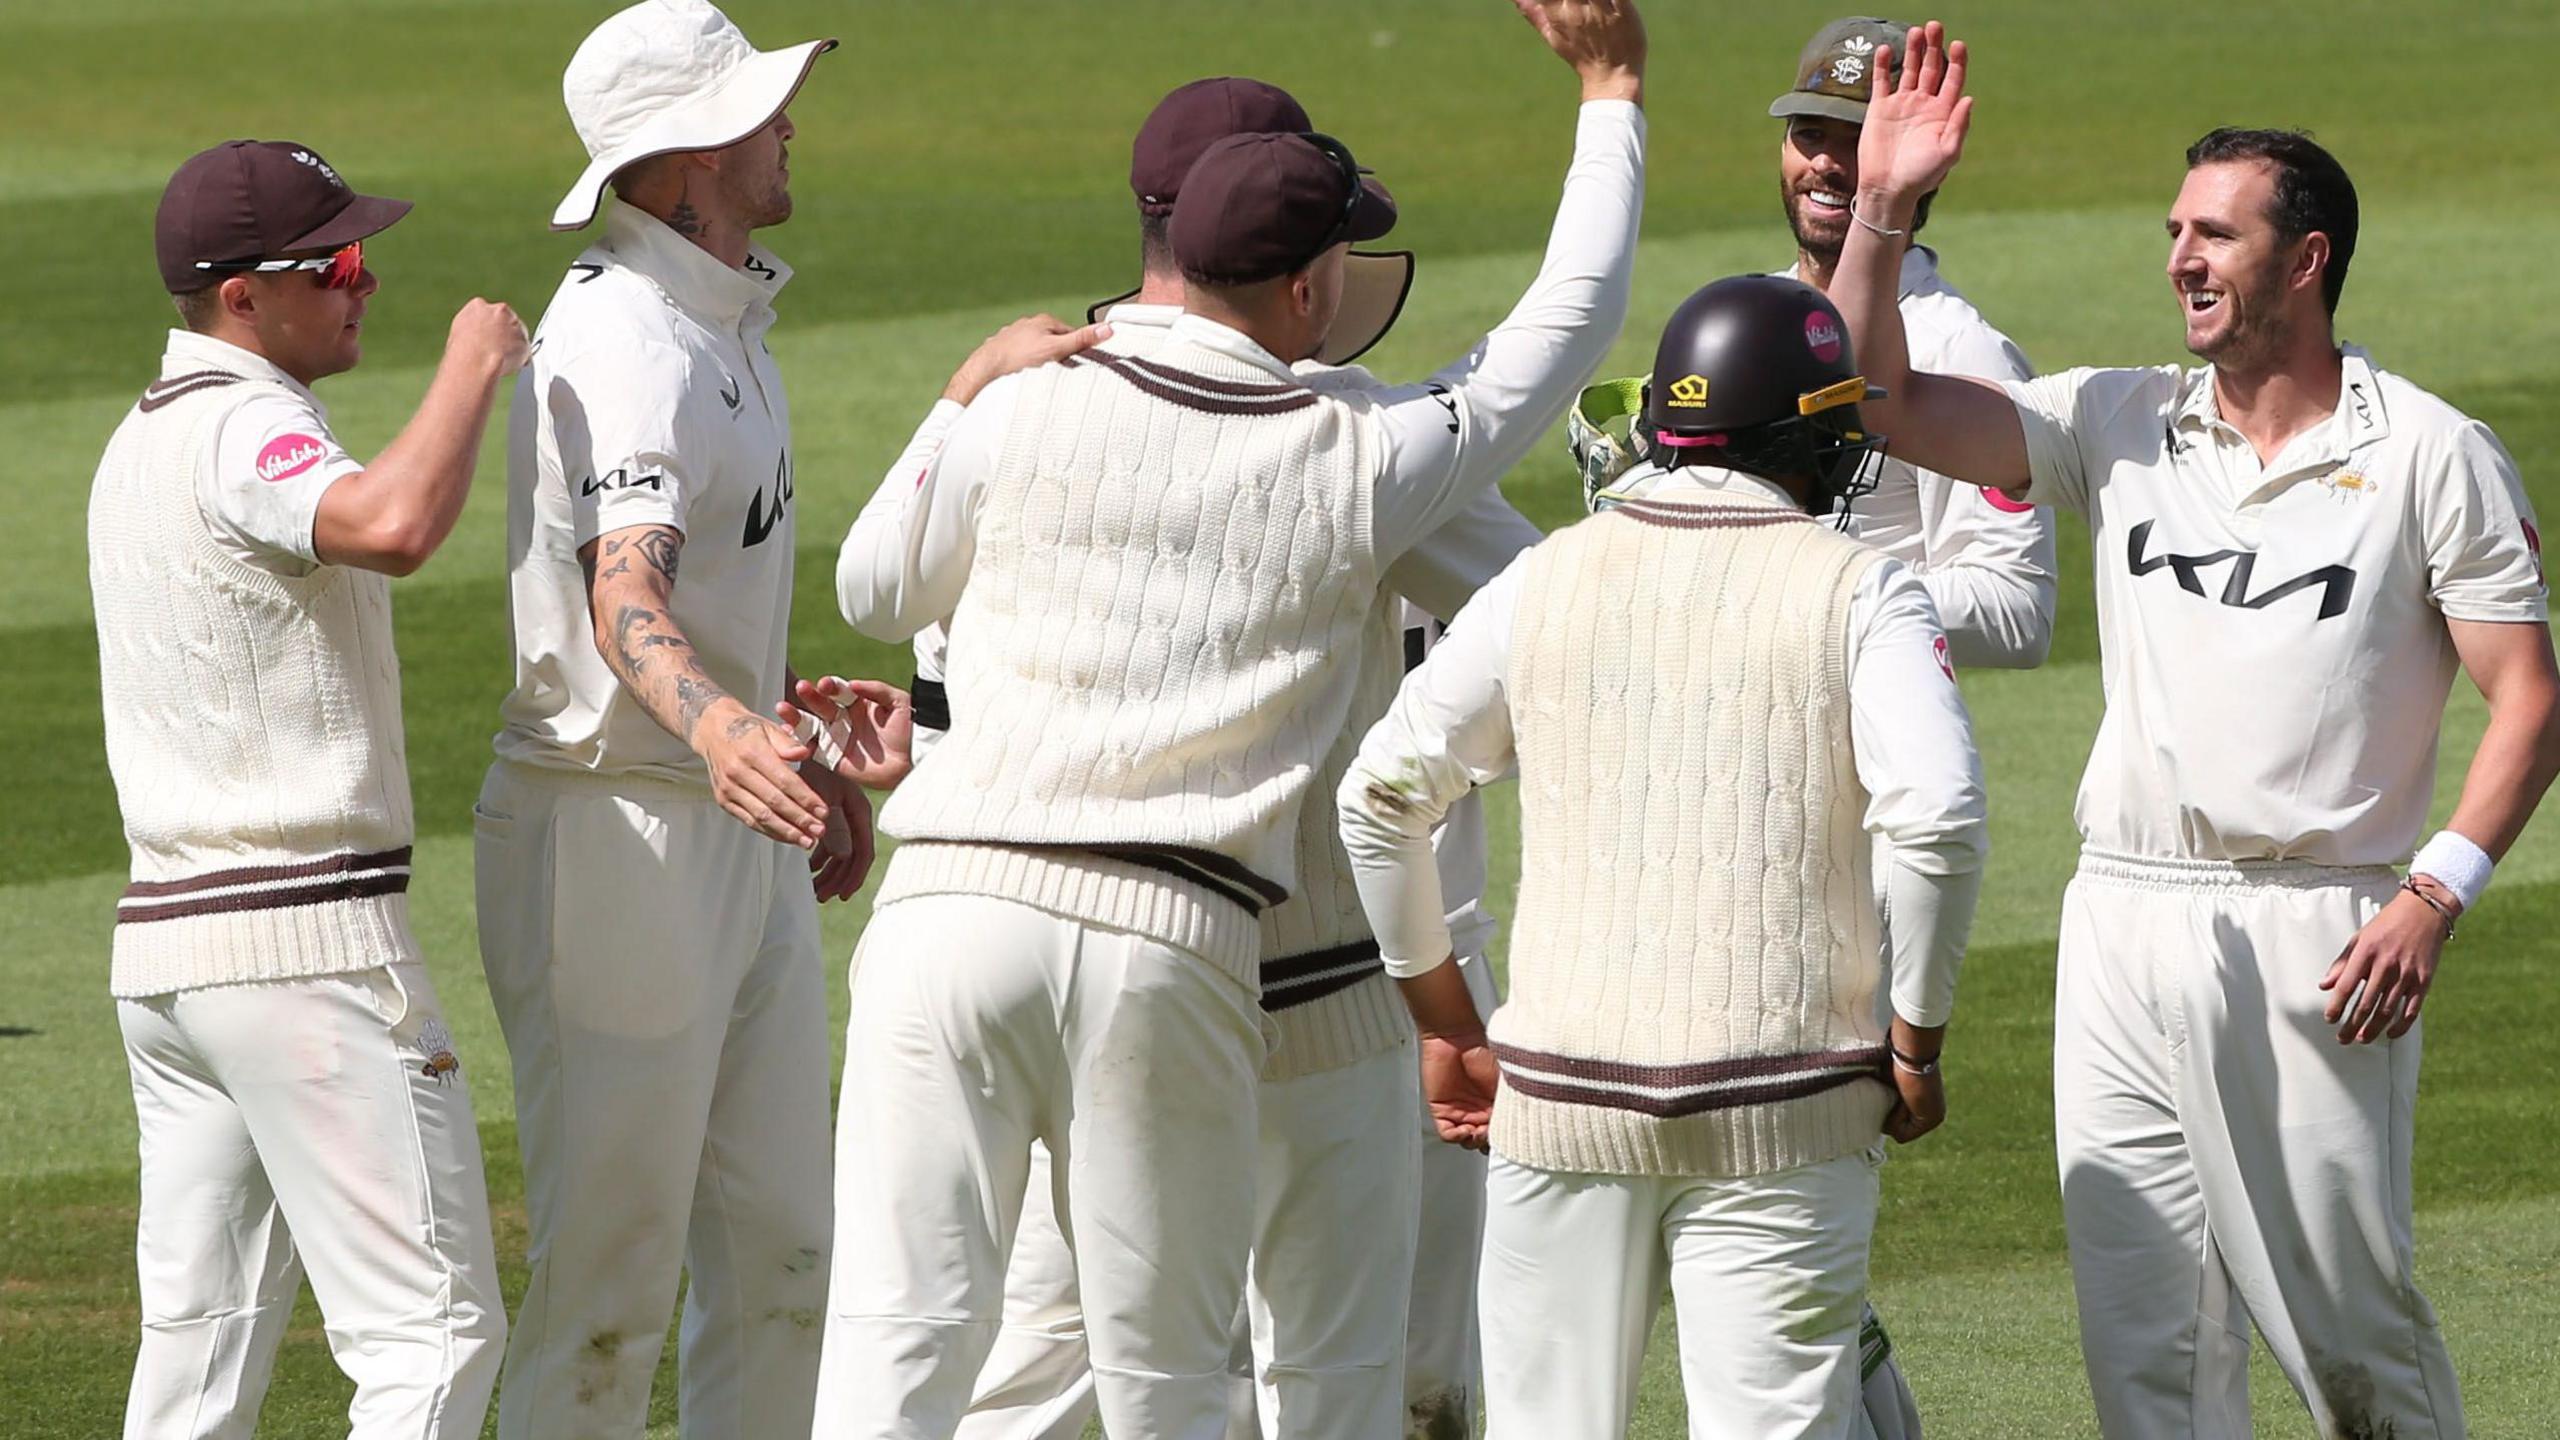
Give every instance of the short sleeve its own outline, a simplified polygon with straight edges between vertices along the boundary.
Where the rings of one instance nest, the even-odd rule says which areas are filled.
[[[199,473],[199,505],[215,538],[243,562],[279,573],[300,574],[320,563],[314,540],[315,515],[323,494],[336,480],[364,469],[337,441],[313,404],[280,391],[260,391],[226,417],[216,440],[211,465]]]
[[[2016,408],[2029,459],[2030,484],[2022,497],[2011,492],[2011,499],[2086,513],[2089,469],[2082,445],[2081,394],[2096,371],[2077,369],[2052,375],[2001,382]]]
[[[662,346],[641,344],[622,354],[584,353],[564,359],[541,378],[541,395],[561,482],[566,487],[573,547],[582,548],[604,534],[634,526],[665,525],[684,531],[691,495],[680,456],[698,452],[683,442],[690,377],[682,355]]]
[[[2541,568],[2538,530],[2515,463],[2486,426],[2466,420],[2417,477],[2415,501],[2428,570],[2429,594],[2448,619],[2490,622],[2539,622],[2547,618],[2547,588]]]

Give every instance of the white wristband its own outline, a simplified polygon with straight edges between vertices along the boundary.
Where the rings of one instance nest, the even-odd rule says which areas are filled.
[[[2452,892],[2466,911],[2475,904],[2491,879],[2495,864],[2487,853],[2466,837],[2449,830],[2440,830],[2421,847],[2411,862],[2410,873],[2427,875]]]

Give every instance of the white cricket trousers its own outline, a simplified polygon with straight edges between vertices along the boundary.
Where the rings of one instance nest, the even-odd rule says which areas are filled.
[[[213,986],[117,1002],[140,1130],[141,1178],[137,1254],[142,1331],[124,1431],[129,1440],[246,1440],[252,1433],[301,1277],[308,1273],[336,1363],[357,1385],[349,1413],[351,1440],[477,1440],[498,1370],[505,1328],[477,1134],[467,1088],[453,1059],[436,994],[422,966],[406,962],[305,979]]]
[[[1197,955],[1170,945],[989,896],[930,894],[897,900],[875,912],[853,959],[851,1014],[838,1123],[837,1237],[814,1434],[818,1440],[937,1440],[955,1435],[1003,1316],[1005,1272],[1036,1137],[1052,1151],[1053,1200],[1074,1258],[1100,1417],[1110,1433],[1153,1440],[1224,1440],[1230,1353],[1255,1212],[1256,1077],[1266,1049],[1259,1006],[1250,989]]]
[[[1247,1296],[1256,1405],[1263,1440],[1392,1440],[1405,1432],[1405,1354],[1409,1297],[1419,1226],[1419,1067],[1411,1040],[1347,1066],[1262,1085],[1256,1223]]]
[[[2055,1106],[2064,1209],[2086,1360],[2101,1428],[2111,1440],[2245,1440],[2251,1433],[2247,1355],[2253,1323],[2324,1435],[2450,1440],[2465,1434],[2456,1382],[2434,1313],[2412,1280],[2411,1150],[2422,1025],[2398,1040],[2340,1046],[2317,984],[2355,932],[2389,900],[2398,879],[2391,869],[2137,860],[2089,851],[2064,896],[2056,1003]]]
[[[1426,1107],[1419,1107],[1419,1233],[1413,1261],[1405,1355],[1406,1433],[1414,1440],[1465,1440],[1472,1435],[1482,1371],[1477,1319],[1477,1282],[1486,1209],[1486,1158],[1483,1153],[1441,1140]],[[1457,956],[1479,1016],[1491,1016],[1499,1001],[1489,962],[1482,954]]]
[[[827,1008],[813,893],[803,855],[753,833],[700,793],[645,781],[555,780],[503,762],[492,769],[475,810],[480,934],[484,965],[512,1057],[527,1190],[530,1276],[509,1347],[499,1407],[502,1440],[634,1440],[643,1433],[652,1379],[681,1280],[685,1305],[679,1337],[679,1428],[686,1437],[800,1436],[810,1425],[830,1232]]]
[[[1471,1418],[1475,1367],[1474,1272],[1483,1205],[1482,1157],[1439,1141],[1420,1105],[1416,1048],[1410,1042],[1341,1069],[1261,1084],[1256,1223],[1240,1340],[1233,1349],[1241,1394],[1232,1394],[1228,1439],[1444,1434],[1424,1422],[1445,1412]],[[1008,1270],[1001,1328],[977,1379],[959,1440],[1077,1440],[1095,1408],[1074,1264],[1050,1197],[1046,1148],[1036,1143]],[[1433,1318],[1456,1338],[1428,1347],[1431,1355],[1458,1354],[1447,1365],[1456,1392],[1428,1414],[1411,1408],[1406,1366],[1417,1339],[1400,1292],[1377,1279],[1407,1269],[1443,1309]],[[1394,1225],[1392,1216],[1417,1214],[1415,1191],[1434,1148],[1460,1158],[1445,1214],[1423,1197],[1415,1225]],[[1436,1229],[1438,1264],[1427,1291],[1416,1241]]]
[[[1496,1154],[1489,1167],[1487,1220],[1480,1285],[1488,1440],[1621,1440],[1631,1417],[1649,1333],[1667,1280],[1673,1298],[1690,1434],[1700,1440],[1846,1440],[1861,1410],[1860,1342],[1870,1239],[1878,1205],[1881,1143],[1820,1164],[1759,1176],[1723,1179],[1558,1173],[1527,1167]]]

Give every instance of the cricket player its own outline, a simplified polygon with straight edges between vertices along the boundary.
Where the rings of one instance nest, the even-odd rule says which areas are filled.
[[[555,229],[605,224],[554,293],[515,396],[510,437],[509,582],[515,681],[475,815],[482,957],[514,1065],[528,1201],[530,1280],[518,1314],[499,1406],[506,1440],[638,1436],[680,1278],[687,1278],[679,1357],[681,1427],[686,1436],[795,1436],[808,1428],[829,1238],[827,1037],[815,900],[851,894],[869,861],[868,811],[854,777],[806,765],[812,748],[764,714],[790,696],[785,654],[792,582],[794,472],[785,388],[764,339],[789,268],[749,236],[790,218],[787,104],[830,39],[762,53],[701,0],[649,0],[606,19],[578,47],[563,92],[592,162],[553,215]]]
[[[94,479],[88,532],[109,762],[132,855],[132,883],[118,902],[110,971],[142,1140],[137,1256],[142,1328],[124,1433],[133,1440],[250,1435],[305,1271],[339,1366],[356,1386],[348,1417],[354,1440],[477,1439],[496,1378],[505,1326],[474,1116],[452,1037],[411,927],[406,896],[414,834],[387,576],[413,574],[448,537],[466,499],[498,382],[526,359],[525,331],[507,306],[474,299],[462,308],[418,412],[370,465],[346,453],[310,387],[359,363],[364,315],[379,286],[364,245],[409,212],[409,202],[357,194],[319,153],[295,142],[232,140],[193,156],[174,173],[157,208],[156,259],[180,316],[155,379],[114,433]]]
[[[1630,477],[1642,493],[1539,544],[1476,595],[1366,740],[1339,797],[1344,838],[1383,951],[1424,1033],[1448,1042],[1448,1064],[1425,1067],[1425,1093],[1443,1135],[1494,1151],[1481,1287],[1489,1436],[1614,1439],[1624,1433],[1663,1284],[1675,1297],[1692,1434],[1838,1439],[1859,1415],[1866,1266],[1884,1135],[1911,1142],[1944,1120],[1939,1058],[1986,847],[1980,770],[1931,600],[1909,568],[1818,523],[1877,445],[1859,425],[1860,378],[1833,307],[1801,281],[1746,275],[1703,288],[1674,313],[1661,338],[1645,408],[1657,458]],[[1451,799],[1517,765],[1522,789],[1522,876],[1506,1001],[1486,1023],[1456,966],[1426,835]],[[1878,1025],[1879,888],[1894,905],[1891,1024]],[[1886,876],[1870,875],[1870,829],[1888,840]]]
[[[1403,1004],[1381,968],[1340,849],[1331,797],[1362,734],[1382,714],[1421,632],[1408,628],[1404,645],[1388,632],[1362,636],[1360,694],[1298,818],[1299,889],[1262,915],[1261,999],[1279,1037],[1262,1069],[1260,1180],[1236,1435],[1392,1434],[1401,1429],[1473,1414],[1473,1237],[1482,1216],[1481,1158],[1435,1138],[1413,1165],[1398,1160],[1429,1127],[1416,1098],[1414,1038]],[[1004,1320],[959,1433],[968,1440],[1074,1440],[1093,1412],[1093,1389],[1072,1256],[1056,1216],[1048,1151],[1036,1141],[1005,1285]],[[1182,280],[1166,235],[1183,176],[1209,144],[1234,133],[1310,131],[1305,110],[1285,92],[1258,81],[1221,76],[1177,87],[1152,110],[1133,142],[1130,180],[1141,227],[1142,285],[1089,312],[1112,327],[1109,354],[1147,355],[1182,316]],[[1389,568],[1375,624],[1440,625],[1406,593],[1427,596],[1443,619],[1540,533],[1491,488]],[[1347,252],[1344,303],[1317,357],[1292,368],[1313,387],[1388,388],[1349,359],[1373,346],[1400,309],[1414,273],[1410,252]],[[965,364],[885,481],[919,504],[915,481],[992,367],[1002,334]],[[916,639],[917,693],[941,701],[928,733],[950,725],[941,685],[948,630],[937,624]],[[1454,820],[1443,853],[1473,857],[1473,880],[1457,878],[1452,893],[1482,894],[1481,809],[1472,804],[1473,830]],[[1376,1279],[1405,1270],[1437,1308],[1409,1325],[1403,1292]],[[1413,1186],[1427,1174],[1419,1227],[1377,1225],[1377,1213],[1414,1206]],[[1491,920],[1463,901],[1478,945],[1477,977]],[[1427,1271],[1418,1245],[1431,1235]]]
[[[2057,589],[2052,515],[2044,510],[1921,468],[1888,453],[1864,477],[1871,486],[1844,507],[1847,532],[1911,566],[1937,606],[1956,666],[2033,669],[2049,651]],[[1890,57],[1905,28],[1869,18],[1846,18],[1822,27],[1799,54],[1794,87],[1771,103],[1768,114],[1785,121],[1779,163],[1782,201],[1797,247],[1797,263],[1784,273],[1827,291],[1850,227],[1847,206],[1857,187],[1857,149],[1874,67]],[[1996,381],[2027,379],[2034,373],[2024,354],[1940,274],[1936,252],[1914,241],[1905,251],[1895,294],[1916,367]],[[1912,230],[1925,225],[1933,196],[1921,197]]]
[[[2334,316],[2357,240],[2356,192],[2336,159],[2299,132],[2217,129],[2195,144],[2167,221],[2167,270],[2199,368],[2084,369],[2002,386],[1912,369],[1892,289],[1920,198],[1957,163],[1970,114],[1963,51],[1934,24],[1909,34],[1909,61],[1869,105],[1851,233],[1832,287],[1884,399],[1869,417],[1912,462],[2082,515],[2094,538],[2106,708],[2078,799],[2083,858],[2064,900],[2056,1010],[2056,1120],[2064,1205],[2087,1363],[2102,1430],[2110,1437],[2249,1435],[2248,1334],[2261,1334],[2323,1434],[2429,1440],[2465,1433],[2458,1387],[2434,1313],[2413,1283],[2409,1163],[2425,999],[2456,918],[2473,906],[2560,766],[2560,705],[2532,516],[2513,463],[2487,429],[2335,337]],[[2443,703],[2458,668],[2486,697],[2491,718],[2448,826],[2423,844]]]
[[[848,618],[884,639],[951,616],[950,731],[899,791],[884,819],[903,842],[857,959],[840,1139],[839,1249],[820,1405],[820,1435],[950,1435],[997,1328],[1000,1278],[1034,1134],[1065,1170],[1062,1221],[1074,1250],[1101,1419],[1115,1433],[1224,1435],[1229,1345],[1255,1222],[1256,1078],[1265,1061],[1260,919],[1295,887],[1298,802],[1348,714],[1385,567],[1460,512],[1560,411],[1621,318],[1640,188],[1642,26],[1622,3],[1522,7],[1582,76],[1585,106],[1550,260],[1513,317],[1478,346],[1464,375],[1391,391],[1311,388],[1290,367],[1319,352],[1336,313],[1344,248],[1385,234],[1394,209],[1330,136],[1233,134],[1208,147],[1185,177],[1167,231],[1186,311],[1144,355],[1095,354],[998,381],[976,397],[909,494],[884,487],[847,541],[868,557],[838,571]]]

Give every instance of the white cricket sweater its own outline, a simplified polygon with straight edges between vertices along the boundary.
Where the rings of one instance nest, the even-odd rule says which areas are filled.
[[[951,626],[969,639],[950,654],[951,732],[883,808],[881,828],[902,840],[879,903],[922,893],[989,893],[1149,935],[1194,951],[1251,986],[1261,947],[1255,915],[1286,897],[1297,880],[1297,811],[1350,705],[1363,629],[1381,582],[1369,507],[1387,460],[1376,423],[1361,409],[1284,380],[1228,351],[1174,337],[1145,358],[1099,354],[1021,375],[1008,435],[980,506],[974,565]]]
[[[1877,555],[1786,505],[1732,497],[1711,508],[1631,504],[1553,535],[1525,559],[1508,682],[1522,787],[1522,878],[1510,956],[1510,995],[1489,1026],[1505,1082],[1491,1143],[1519,1163],[1567,1172],[1740,1176],[1815,1164],[1874,1142],[1891,1099],[1875,1003],[1878,944],[1863,787],[1852,754],[1848,640],[1853,594]]]
[[[1277,1033],[1261,1073],[1266,1081],[1284,1081],[1357,1063],[1411,1038],[1414,1027],[1401,995],[1384,970],[1340,836],[1334,797],[1358,752],[1361,739],[1394,700],[1403,672],[1400,636],[1401,602],[1386,594],[1373,607],[1359,639],[1359,666],[1350,709],[1300,808],[1295,839],[1297,882],[1289,898],[1261,913],[1261,1001]]]
[[[325,563],[296,578],[249,565],[216,540],[199,505],[197,471],[227,415],[254,396],[286,388],[274,377],[207,369],[166,376],[151,386],[115,432],[96,473],[89,512],[90,571],[98,628],[107,751],[132,857],[132,882],[120,900],[112,950],[112,991],[119,997],[145,997],[198,986],[327,974],[418,958],[406,902],[413,828],[387,577]]]

